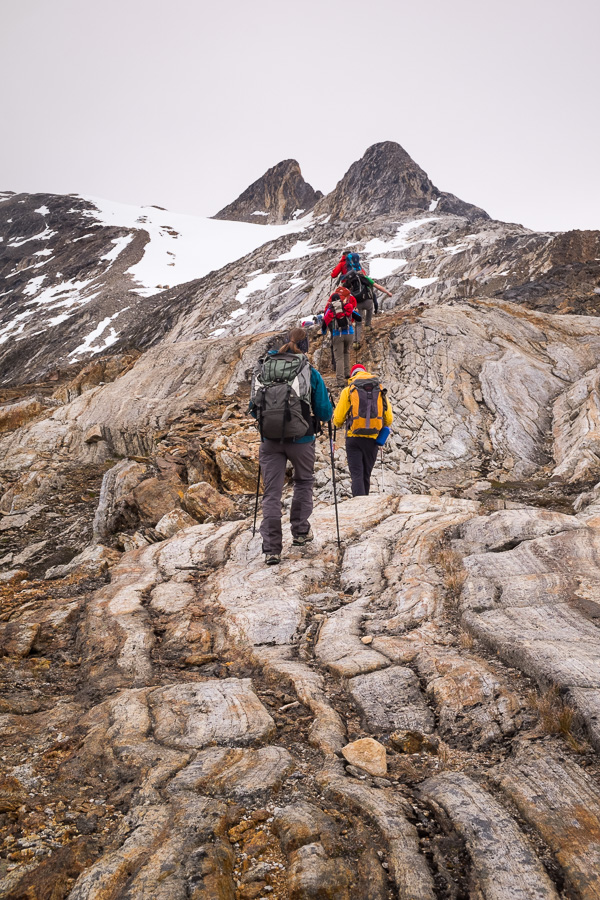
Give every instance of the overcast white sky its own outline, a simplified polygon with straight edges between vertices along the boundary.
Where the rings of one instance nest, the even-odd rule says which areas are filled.
[[[177,211],[203,215],[215,213],[277,161],[298,158],[305,177],[314,187],[328,192],[369,145],[380,140],[397,140],[426,171],[436,185],[486,209],[492,216],[538,229],[600,228],[600,183],[599,64],[600,3],[596,0],[311,0],[210,0],[0,0],[2,110],[0,150],[0,190],[91,194],[127,203],[161,205]]]

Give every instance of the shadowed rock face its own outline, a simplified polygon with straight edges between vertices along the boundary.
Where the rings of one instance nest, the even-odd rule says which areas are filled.
[[[328,214],[332,221],[353,220],[366,217],[375,218],[379,216],[400,214],[412,210],[427,210],[434,206],[437,211],[477,218],[490,218],[484,211],[436,188],[425,173],[399,144],[389,141],[372,145],[361,159],[354,163],[333,191],[320,201],[315,210],[315,214]]]
[[[303,179],[298,161],[292,159],[282,161],[270,169],[260,178],[252,184],[233,202],[217,213],[213,218],[250,222],[257,224],[280,224],[290,221],[297,214],[307,214],[323,195],[320,191],[316,191]]]

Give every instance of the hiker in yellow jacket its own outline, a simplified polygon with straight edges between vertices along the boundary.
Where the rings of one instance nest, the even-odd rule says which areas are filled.
[[[376,441],[381,430],[393,423],[393,413],[389,400],[377,377],[368,373],[363,365],[357,364],[352,367],[348,386],[342,392],[333,415],[333,424],[340,429],[346,422],[346,452],[351,479],[353,496],[364,496],[369,494],[371,474],[376,460],[379,447]]]

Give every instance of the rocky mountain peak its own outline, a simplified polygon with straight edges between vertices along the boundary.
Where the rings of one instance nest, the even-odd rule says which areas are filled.
[[[353,163],[334,190],[317,205],[315,213],[329,215],[333,221],[402,214],[410,210],[436,210],[474,217],[489,218],[484,211],[460,200],[453,195],[442,192],[432,183],[427,174],[397,142],[385,141],[370,146],[361,159]]]
[[[233,202],[217,213],[214,218],[249,222],[261,224],[282,224],[301,214],[309,212],[323,195],[321,191],[316,191],[303,178],[299,163],[292,158],[280,162],[269,170],[260,178],[252,184]]]

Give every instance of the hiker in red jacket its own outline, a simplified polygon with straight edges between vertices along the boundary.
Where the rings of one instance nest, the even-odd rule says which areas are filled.
[[[330,296],[325,309],[322,322],[323,335],[328,327],[331,331],[332,337],[332,344],[335,362],[336,379],[338,387],[344,387],[350,374],[350,349],[354,340],[354,321],[360,321],[360,316],[357,311],[356,300],[345,287],[341,287]]]
[[[336,278],[341,275],[346,275],[351,267],[356,271],[359,271],[366,275],[362,267],[357,268],[354,266],[349,266],[348,257],[352,255],[358,261],[358,254],[353,254],[353,252],[349,250],[343,251],[341,259],[331,273],[331,278]]]

